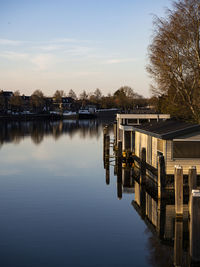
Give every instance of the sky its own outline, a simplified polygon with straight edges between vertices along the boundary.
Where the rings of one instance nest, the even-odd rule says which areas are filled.
[[[72,88],[78,96],[84,90],[91,93],[98,87],[104,94],[113,93],[122,86],[130,86],[138,93],[146,97],[150,96],[150,86],[151,80],[145,68],[148,63],[148,49],[153,31],[153,15],[164,16],[166,7],[171,7],[171,0],[0,0],[0,89],[13,91],[18,90],[23,94],[30,95],[35,89],[41,89],[46,96],[51,96],[57,90],[64,90],[67,94]]]

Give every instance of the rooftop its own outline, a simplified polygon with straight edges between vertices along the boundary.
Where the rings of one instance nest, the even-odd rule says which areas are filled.
[[[146,123],[141,125],[136,125],[133,127],[135,131],[138,131],[160,139],[172,139],[176,137],[182,136],[182,135],[200,131],[200,125],[198,124],[193,124],[185,122],[173,120],[169,119],[171,120],[167,120],[163,121]]]

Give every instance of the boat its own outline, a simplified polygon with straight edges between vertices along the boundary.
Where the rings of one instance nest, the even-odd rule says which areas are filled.
[[[88,109],[80,109],[78,113],[78,119],[91,119],[96,118],[96,114],[93,112],[92,112]]]
[[[118,112],[119,114],[119,109],[115,108],[110,108],[112,109],[97,109],[95,113],[97,118],[102,118],[111,117],[115,117]]]
[[[77,112],[65,111],[62,113],[63,118],[66,119],[78,119],[78,115]]]

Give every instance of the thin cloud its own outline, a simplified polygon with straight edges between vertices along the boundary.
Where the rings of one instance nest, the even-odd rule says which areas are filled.
[[[117,59],[110,59],[104,62],[106,64],[119,64],[121,63],[134,62],[138,60],[135,58],[121,58]]]
[[[20,45],[24,42],[21,41],[15,40],[4,39],[0,39],[0,45],[12,45],[17,46],[15,45]]]
[[[11,51],[5,51],[1,53],[0,52],[0,57],[1,57],[11,60],[25,60],[29,58],[29,55],[27,53],[23,53]]]

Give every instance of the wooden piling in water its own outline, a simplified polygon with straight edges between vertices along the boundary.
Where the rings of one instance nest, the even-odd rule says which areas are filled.
[[[117,123],[115,122],[113,126],[114,134],[114,146],[116,146],[117,142]]]
[[[106,137],[106,157],[109,157],[110,153],[110,137],[108,134]]]
[[[118,147],[117,154],[118,162],[120,161],[118,160],[122,158],[122,141],[119,141],[118,143]]]
[[[118,162],[117,175],[117,195],[118,199],[122,199],[122,162],[120,165],[121,159],[122,158],[118,158]]]
[[[105,160],[106,150],[106,137],[108,134],[108,126],[105,126],[103,130],[103,160]]]
[[[200,263],[200,190],[192,190],[191,196],[191,200],[190,217],[190,253],[191,261],[196,263],[196,262]]]
[[[166,174],[165,169],[165,165],[164,156],[162,155],[160,156],[158,156],[158,199],[160,199],[164,197],[165,184]]]
[[[190,195],[192,191],[192,190],[197,188],[197,171],[196,166],[191,166],[189,169],[188,178],[189,194]]]
[[[142,148],[141,154],[140,169],[140,174],[141,172],[140,178],[140,182],[141,184],[145,184],[146,180],[146,149],[144,148]]]
[[[176,216],[178,217],[182,217],[183,215],[183,168],[180,166],[175,166],[174,180],[175,186],[175,206]]]

